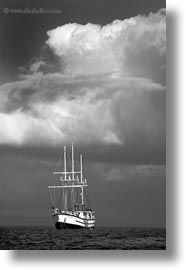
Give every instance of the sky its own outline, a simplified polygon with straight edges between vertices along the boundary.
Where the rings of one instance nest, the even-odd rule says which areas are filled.
[[[76,151],[83,154],[85,174],[89,184],[89,195],[92,207],[96,213],[97,226],[121,226],[166,227],[166,131],[165,127],[166,95],[166,24],[165,1],[140,0],[142,1],[126,0],[91,1],[87,0],[71,1],[19,1],[1,1],[0,6],[0,170],[0,225],[53,225],[50,213],[51,202],[47,186],[51,184],[52,174],[64,145],[70,148],[70,143],[74,143]],[[11,9],[59,9],[61,14],[13,14]],[[8,8],[9,12],[4,12],[4,8]]]

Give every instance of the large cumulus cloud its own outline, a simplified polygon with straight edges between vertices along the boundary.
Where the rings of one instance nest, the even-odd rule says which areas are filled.
[[[166,42],[165,44],[166,32],[165,18],[164,9],[155,14],[150,14],[148,17],[144,16],[139,16],[121,21],[117,20],[103,27],[89,23],[84,25],[73,23],[58,27],[47,32],[49,38],[46,43],[52,48],[57,56],[61,58],[63,72],[71,74],[87,74],[106,73],[108,72],[113,73],[113,76],[133,76],[157,79],[164,68],[165,60],[165,54]]]
[[[161,100],[165,87],[165,15],[163,10],[148,16],[139,16],[121,21],[117,20],[103,27],[89,23],[85,25],[80,25],[75,23],[63,25],[47,32],[48,36],[47,45],[56,56],[60,64],[57,72],[53,73],[47,71],[48,64],[46,60],[40,59],[31,64],[26,73],[20,75],[20,79],[15,82],[6,83],[0,87],[0,144],[27,145],[58,145],[64,142],[72,141],[91,144],[126,144],[132,137],[132,143],[140,144],[141,139],[144,143],[153,144],[162,141],[165,136],[164,128],[165,120],[164,104]]]

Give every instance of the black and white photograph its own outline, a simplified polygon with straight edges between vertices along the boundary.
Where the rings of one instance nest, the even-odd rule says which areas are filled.
[[[160,0],[16,0],[0,0],[0,250],[124,250],[166,250],[166,0]]]

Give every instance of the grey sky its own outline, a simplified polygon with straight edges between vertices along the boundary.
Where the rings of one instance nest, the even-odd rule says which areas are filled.
[[[54,168],[64,144],[70,145],[73,140],[78,151],[84,154],[86,175],[89,183],[90,200],[96,211],[97,225],[110,226],[165,226],[165,184],[166,142],[165,117],[166,100],[165,87],[165,54],[166,50],[165,33],[165,1],[83,1],[31,1],[17,1],[14,6],[11,1],[1,1],[1,7],[18,8],[61,8],[62,15],[20,15],[2,14],[0,28],[1,41],[0,50],[0,84],[0,179],[1,183],[0,196],[0,208],[1,218],[0,225],[51,224],[49,195],[47,187],[50,182]],[[72,37],[67,36],[72,32]]]

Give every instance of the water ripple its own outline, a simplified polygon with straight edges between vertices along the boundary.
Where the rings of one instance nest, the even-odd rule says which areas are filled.
[[[0,249],[9,250],[79,250],[89,249],[96,250],[96,249],[103,250],[113,249],[134,250],[153,250],[166,249],[166,230],[161,228],[113,228],[96,228],[92,231],[86,230],[57,230],[52,227],[0,227]]]

